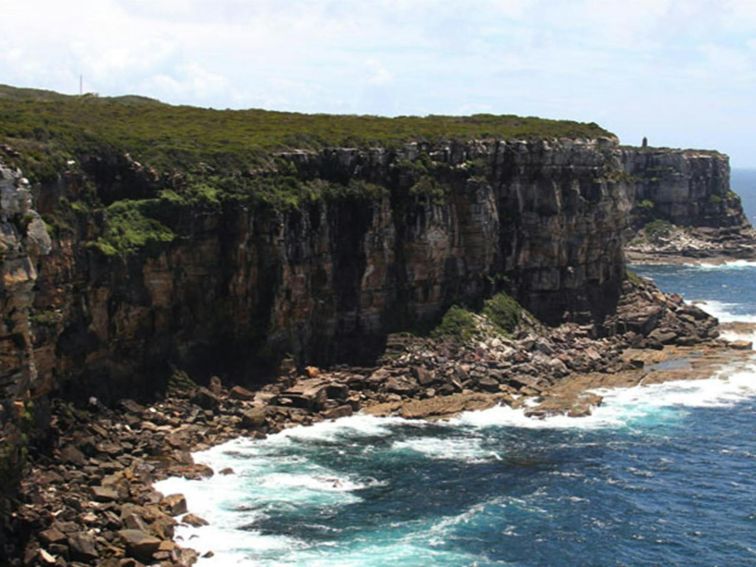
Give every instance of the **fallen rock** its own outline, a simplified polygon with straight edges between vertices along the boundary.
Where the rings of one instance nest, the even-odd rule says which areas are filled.
[[[191,398],[191,402],[204,409],[209,410],[216,410],[220,404],[220,399],[212,392],[208,389],[200,386]]]
[[[255,394],[249,390],[241,386],[233,386],[230,391],[230,397],[234,399],[239,400],[249,401],[254,400]]]
[[[209,525],[209,522],[198,516],[194,514],[188,513],[181,518],[181,523],[183,523],[195,527],[200,527]]]
[[[76,533],[71,535],[66,539],[71,553],[71,557],[76,560],[87,561],[91,561],[98,558],[99,554],[96,548],[94,536],[86,533]]]
[[[171,516],[176,516],[187,512],[187,505],[186,500],[183,494],[173,494],[165,497],[160,503],[163,508],[166,509]]]
[[[754,344],[750,341],[742,340],[737,340],[729,342],[728,346],[733,349],[738,350],[752,350]]]
[[[288,399],[290,404],[295,407],[317,411],[323,406],[328,398],[328,392],[329,382],[315,377],[314,379],[300,380],[293,386],[282,393],[279,399]]]
[[[119,499],[119,495],[117,490],[111,487],[107,486],[94,486],[91,490],[96,500],[102,502],[106,502],[115,501]]]
[[[123,542],[125,543],[127,554],[138,559],[147,560],[151,559],[152,555],[159,550],[161,542],[158,538],[139,530],[125,529],[127,530],[120,530],[118,534]]]
[[[223,388],[221,379],[217,376],[212,376],[209,381],[209,389],[214,395],[218,396],[222,394]]]
[[[417,385],[407,379],[394,377],[390,377],[385,383],[385,388],[387,391],[401,395],[410,395],[417,390]]]
[[[483,377],[478,380],[478,386],[483,390],[489,392],[495,392],[499,391],[499,382],[493,378],[487,377]]]
[[[242,415],[240,426],[246,429],[259,429],[264,427],[267,423],[266,412],[264,408],[254,408],[249,410],[245,410]]]
[[[649,340],[656,341],[662,344],[669,344],[673,342],[678,337],[677,333],[671,330],[667,329],[656,329],[648,335]]]
[[[40,532],[39,537],[42,542],[49,544],[55,544],[64,542],[67,536],[53,526],[47,529]]]
[[[326,419],[334,419],[351,416],[353,414],[353,410],[351,405],[346,404],[324,411],[322,416]]]
[[[79,449],[72,445],[67,445],[60,450],[60,460],[65,463],[69,463],[77,466],[81,466],[85,465],[87,460],[85,456]]]

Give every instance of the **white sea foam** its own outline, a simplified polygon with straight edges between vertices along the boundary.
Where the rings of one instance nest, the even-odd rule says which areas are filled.
[[[330,509],[360,501],[359,491],[380,484],[375,478],[354,478],[313,462],[304,455],[291,453],[311,447],[313,439],[332,441],[344,436],[360,437],[390,434],[390,427],[397,419],[355,416],[334,422],[320,423],[308,428],[294,428],[261,440],[237,439],[193,455],[196,462],[207,464],[217,471],[226,467],[234,469],[236,474],[215,476],[203,480],[167,479],[156,484],[156,488],[165,494],[180,493],[185,495],[189,510],[210,522],[209,526],[200,527],[178,526],[176,533],[187,545],[202,553],[211,550],[216,554],[211,558],[203,558],[199,565],[227,565],[248,564],[269,554],[276,556],[306,547],[305,543],[290,537],[265,534],[255,529],[256,524],[267,517],[267,512],[277,509],[291,509],[303,506]]]
[[[342,437],[379,437],[391,435],[391,425],[406,424],[407,420],[395,417],[384,418],[361,414],[330,421],[324,421],[308,426],[300,426],[284,430],[279,433],[269,437],[270,443],[280,439],[335,441]]]
[[[696,301],[693,303],[711,315],[717,317],[721,323],[734,322],[756,323],[756,314],[741,314],[733,313],[738,304],[722,302],[714,300],[706,300],[704,301]]]
[[[748,332],[744,332],[729,330],[720,332],[720,338],[729,341],[748,341],[756,343],[756,330]]]
[[[501,460],[501,456],[496,452],[482,446],[481,440],[473,438],[422,437],[416,437],[394,442],[391,450],[406,451],[413,451],[434,459],[461,460],[468,462],[481,462],[493,460]]]
[[[687,263],[683,264],[685,267],[703,270],[742,270],[756,267],[756,261],[741,260],[734,260],[721,263]]]
[[[562,415],[553,416],[542,419],[527,417],[523,409],[516,409],[506,406],[500,406],[481,411],[464,413],[454,421],[455,425],[481,427],[503,426],[532,429],[591,429],[624,427],[645,419],[653,419],[666,409],[672,410],[690,407],[724,407],[733,405],[747,398],[756,396],[756,363],[743,369],[726,368],[710,379],[672,381],[659,384],[642,385],[631,388],[615,388],[595,391],[604,397],[602,405],[595,407],[589,417],[573,418]]]

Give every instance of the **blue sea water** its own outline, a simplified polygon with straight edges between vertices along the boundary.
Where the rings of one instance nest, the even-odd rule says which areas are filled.
[[[504,407],[465,414],[449,423],[435,424],[360,415],[283,432],[261,440],[235,440],[194,456],[217,470],[231,466],[236,474],[195,481],[172,478],[157,484],[163,493],[185,493],[191,511],[211,522],[204,528],[179,527],[177,533],[189,546],[214,555],[201,559],[200,565],[424,566],[429,565],[609,566],[613,565],[756,566],[756,357],[745,351],[741,359],[709,379],[604,391],[604,403],[588,418],[529,419],[520,411]],[[640,274],[654,279],[663,289],[683,294],[690,301],[699,300],[723,319],[756,321],[756,265],[744,263],[715,267],[669,266],[635,267]]]

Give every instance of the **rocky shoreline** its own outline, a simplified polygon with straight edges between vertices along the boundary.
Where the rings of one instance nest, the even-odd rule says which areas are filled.
[[[22,482],[21,501],[13,519],[18,548],[16,565],[190,565],[198,558],[190,543],[173,540],[178,523],[200,526],[205,520],[190,513],[183,495],[162,495],[153,488],[153,482],[175,475],[195,479],[218,474],[235,474],[230,470],[214,471],[193,461],[191,454],[239,436],[260,438],[288,427],[347,416],[358,411],[416,419],[444,419],[464,411],[484,409],[501,403],[526,408],[526,414],[536,418],[556,414],[584,417],[602,400],[589,390],[665,380],[710,377],[718,366],[744,356],[751,343],[720,341],[716,320],[676,296],[663,294],[644,281],[629,284],[613,322],[615,334],[596,339],[594,329],[569,323],[556,328],[523,329],[513,337],[490,336],[463,344],[401,335],[391,336],[386,352],[375,368],[337,367],[325,371],[310,366],[301,373],[291,366],[275,381],[254,391],[238,386],[226,387],[215,377],[207,387],[195,385],[187,375],[177,371],[164,400],[147,405],[124,399],[111,409],[92,399],[86,409],[55,401],[49,451],[35,453],[31,469]],[[685,367],[663,369],[658,363],[673,358],[687,360]]]
[[[649,225],[625,245],[625,256],[629,264],[708,264],[717,265],[737,261],[756,261],[756,235],[751,227],[728,227],[722,228],[700,227],[683,227],[664,223],[655,227]]]

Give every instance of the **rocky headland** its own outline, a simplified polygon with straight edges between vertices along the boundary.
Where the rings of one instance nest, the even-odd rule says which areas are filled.
[[[743,239],[727,250],[744,255],[750,233],[738,199],[729,189],[727,157],[717,153],[626,147],[596,125],[504,117],[374,119],[355,117],[324,117],[254,111],[227,114],[174,107],[147,100],[91,99],[50,94],[35,100],[3,88],[0,101],[9,118],[0,124],[0,261],[3,273],[0,334],[2,553],[12,565],[187,565],[196,559],[190,543],[173,541],[175,522],[202,524],[179,495],[159,495],[151,482],[172,475],[234,474],[194,464],[190,452],[242,435],[262,436],[289,427],[361,412],[434,420],[502,403],[524,408],[533,418],[562,412],[579,419],[601,401],[591,389],[681,376],[655,365],[666,356],[696,361],[702,375],[751,346],[721,341],[716,319],[626,270],[625,243],[664,222],[701,235],[697,249]],[[153,143],[168,131],[172,144]]]
[[[634,207],[627,234],[626,255],[629,262],[678,264],[685,263],[722,263],[735,260],[756,260],[756,236],[743,211],[739,196],[730,189],[730,171],[728,157],[718,152],[710,151],[644,148],[640,151],[631,148],[625,161],[625,171],[634,178]]]

